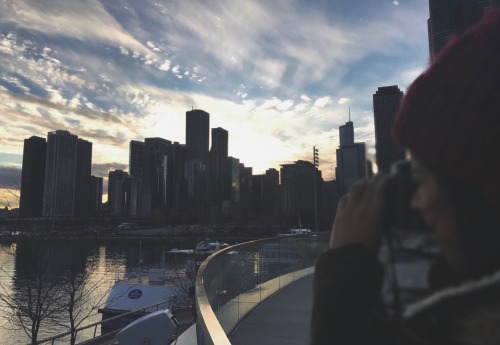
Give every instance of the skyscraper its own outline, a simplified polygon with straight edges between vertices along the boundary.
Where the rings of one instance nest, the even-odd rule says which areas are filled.
[[[379,171],[389,172],[391,164],[398,160],[404,159],[405,155],[404,151],[395,145],[391,134],[392,126],[403,96],[403,92],[399,90],[398,85],[379,87],[375,94],[373,94],[374,123],[375,125],[376,151],[376,161]]]
[[[222,209],[222,200],[230,200],[230,186],[231,182],[229,174],[226,173],[225,165],[228,158],[228,132],[224,129],[219,127],[212,129],[212,143],[210,153],[210,171],[211,189],[210,193],[211,197],[211,218],[215,221],[220,221]]]
[[[171,143],[171,141],[161,138],[145,138],[145,144],[144,161],[142,183],[142,200],[141,209],[142,215],[148,217],[153,215],[164,216],[166,209],[166,172],[167,148]]]
[[[121,170],[109,171],[108,190],[108,212],[111,216],[115,216],[120,217],[126,215],[126,201],[125,197],[126,185],[126,180],[128,176],[128,173]]]
[[[265,205],[266,207],[265,190],[265,177],[267,176],[263,175],[252,175],[252,189],[253,209],[255,215],[266,215],[266,210]]]
[[[24,140],[23,159],[20,192],[20,217],[42,217],[43,201],[45,176],[46,158],[46,150],[47,146],[46,139],[39,137],[34,136]]]
[[[77,136],[70,134],[70,132],[63,130],[58,130],[48,133],[46,163],[44,191],[43,212],[43,217],[74,217],[75,193],[76,167],[77,153]]]
[[[198,109],[197,109],[186,112],[186,144],[189,160],[194,159],[199,159],[204,163],[208,165],[209,141],[209,113]]]
[[[167,147],[167,178],[166,180],[167,215],[171,221],[178,222],[183,222],[182,218],[184,215],[186,206],[187,188],[187,182],[185,174],[186,164],[186,146],[177,142],[175,142]]]
[[[351,121],[348,121],[345,126],[339,126],[340,138],[340,145],[336,152],[337,165],[336,170],[336,177],[339,184],[340,193],[342,194],[346,193],[355,182],[359,180],[367,177],[366,143],[357,143],[350,139],[352,130],[352,138],[354,138],[353,126]],[[342,137],[349,139],[347,140],[342,140]]]
[[[245,215],[249,215],[253,213],[253,204],[252,183],[252,174],[253,170],[252,167],[245,167],[243,163],[240,163],[240,214]]]
[[[208,221],[210,206],[210,198],[209,194],[210,190],[209,163],[209,113],[198,109],[186,111],[186,127],[187,173],[188,206],[191,206],[189,211],[193,219],[199,221]]]
[[[283,209],[283,213],[291,218],[297,226],[307,227],[312,228],[314,224],[314,177],[317,169],[311,162],[300,160],[292,164],[281,164],[281,178]]]
[[[145,143],[133,140],[131,140],[129,144],[129,173],[131,177],[135,177],[140,178],[143,176],[144,156],[145,148]]]
[[[101,209],[102,202],[103,186],[103,178],[101,177],[96,177],[92,175],[91,174],[90,193],[90,214],[93,216],[97,216],[99,213]]]
[[[488,7],[500,7],[500,0],[429,0],[429,8],[428,31],[430,58],[433,59],[446,44],[449,38],[453,35],[457,35],[462,33],[469,27],[479,21],[483,14],[484,9]]]
[[[264,192],[265,202],[265,213],[268,215],[276,215],[281,214],[280,184],[279,183],[279,170],[272,168],[266,170],[265,177],[265,188]]]
[[[92,143],[88,141],[79,138],[77,141],[77,153],[75,171],[76,172],[75,179],[75,203],[74,210],[75,216],[85,217],[90,215],[90,206],[91,176],[92,154]]]
[[[230,190],[229,200],[223,200],[222,205],[222,212],[224,216],[233,215],[239,214],[240,208],[240,164],[239,159],[232,157],[228,157],[226,161],[225,172],[230,179]]]
[[[145,146],[145,142],[142,142],[131,140],[129,144],[129,180],[127,184],[127,197],[128,195],[127,204],[128,209],[127,211],[130,216],[138,216],[142,214],[143,190],[143,176],[144,164]]]
[[[350,145],[354,144],[354,136],[353,123],[350,119],[350,113],[349,116],[349,120],[346,124],[339,127],[339,136],[340,146],[343,146]]]

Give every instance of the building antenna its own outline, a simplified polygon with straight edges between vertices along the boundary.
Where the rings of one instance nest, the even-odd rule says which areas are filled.
[[[350,106],[349,109],[349,122],[351,122],[350,113]]]
[[[192,110],[194,110],[194,106],[192,106]]]

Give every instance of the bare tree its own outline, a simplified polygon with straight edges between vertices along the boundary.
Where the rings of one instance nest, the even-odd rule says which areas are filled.
[[[9,186],[2,184],[0,188],[1,192],[0,197],[0,206],[9,210],[12,210],[19,207],[20,201],[20,186],[17,181],[13,180]]]
[[[30,339],[32,345],[37,343],[39,331],[42,327],[50,325],[54,317],[60,312],[59,295],[56,282],[53,278],[50,267],[52,252],[43,239],[39,238],[37,242],[33,241],[23,243],[24,254],[19,254],[20,246],[12,246],[7,254],[12,255],[17,262],[15,273],[3,266],[0,267],[1,273],[12,280],[12,286],[6,286],[0,280],[0,307],[2,317],[9,320],[8,324],[12,325],[13,329],[23,330]]]
[[[100,267],[98,261],[95,257],[88,258],[87,246],[83,246],[79,243],[66,243],[63,247],[45,240],[41,234],[35,240],[23,239],[22,243],[13,244],[9,250],[2,250],[12,258],[11,263],[15,262],[15,272],[11,265],[3,264],[0,268],[0,273],[8,279],[0,280],[0,316],[6,320],[6,326],[13,330],[22,330],[29,338],[32,344],[36,344],[39,339],[39,332],[49,336],[49,330],[56,330],[57,334],[63,333],[65,329],[70,333],[71,344],[75,344],[77,337],[76,330],[84,325],[85,321],[98,314],[98,308],[102,306],[111,288],[109,281],[110,268]],[[11,279],[12,285],[4,282]]]
[[[103,306],[105,299],[111,288],[105,275],[113,274],[105,268],[100,268],[96,259],[88,259],[82,268],[79,264],[80,258],[85,256],[79,255],[77,245],[69,246],[68,265],[60,279],[61,291],[63,295],[60,301],[60,308],[66,311],[56,323],[65,328],[70,332],[70,344],[75,344],[77,337],[76,330],[90,317],[96,314],[99,308]],[[99,269],[104,269],[104,272],[99,272]]]

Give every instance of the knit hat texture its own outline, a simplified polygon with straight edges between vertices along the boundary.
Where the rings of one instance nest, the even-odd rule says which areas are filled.
[[[481,21],[460,36],[451,38],[447,45],[435,58],[427,69],[412,83],[403,99],[393,127],[393,136],[396,143],[407,149],[422,162],[443,175],[476,190],[496,205],[500,205],[500,11],[489,10]]]

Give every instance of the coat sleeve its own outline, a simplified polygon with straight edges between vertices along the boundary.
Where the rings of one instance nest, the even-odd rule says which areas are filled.
[[[382,265],[368,248],[361,244],[354,244],[329,250],[318,257],[314,277],[314,300],[311,324],[311,345],[322,345],[327,344],[344,345],[413,344],[411,340],[406,337],[405,333],[398,323],[388,317],[384,312],[380,295],[383,278]]]

